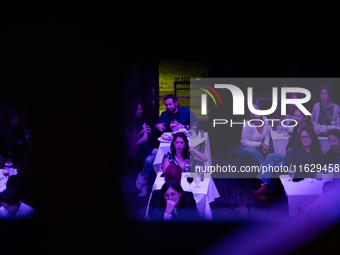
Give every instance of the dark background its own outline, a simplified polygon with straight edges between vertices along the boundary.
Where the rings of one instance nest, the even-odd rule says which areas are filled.
[[[24,224],[12,222],[2,222],[1,234],[10,241],[6,247],[13,251],[33,251],[44,254],[49,253],[94,252],[109,251],[128,254],[135,252],[161,253],[166,254],[187,250],[195,253],[206,248],[244,223],[157,224],[135,221],[127,217],[124,208],[126,201],[120,195],[120,178],[124,170],[123,152],[124,144],[121,121],[126,113],[122,107],[127,99],[145,97],[140,92],[124,87],[126,68],[138,59],[143,59],[152,68],[160,57],[203,59],[210,63],[212,73],[234,77],[271,77],[284,76],[291,72],[292,76],[327,77],[338,77],[336,47],[332,36],[334,32],[329,24],[318,29],[321,19],[315,17],[303,6],[277,5],[264,16],[254,10],[267,10],[268,4],[259,7],[257,3],[228,3],[219,9],[214,3],[190,2],[167,2],[157,5],[130,2],[123,5],[101,6],[49,6],[21,6],[3,16],[4,20],[1,27],[1,61],[0,82],[2,91],[16,95],[12,105],[29,107],[32,114],[36,143],[36,164],[39,181],[37,187],[40,205],[35,219]],[[302,251],[317,250],[316,244],[312,243]],[[172,240],[177,249],[167,249],[168,240]],[[189,246],[189,242],[196,241],[204,239],[199,246]],[[287,13],[297,18],[287,20]],[[6,108],[10,102],[0,102]],[[4,101],[9,97],[1,96]]]

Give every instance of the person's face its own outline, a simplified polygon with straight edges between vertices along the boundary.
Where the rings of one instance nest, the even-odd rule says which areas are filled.
[[[143,112],[141,105],[138,105],[137,109],[136,114],[137,117],[141,117],[141,116]]]
[[[1,204],[4,208],[4,209],[10,213],[14,212],[16,211],[18,206],[17,204],[11,205],[9,205],[9,204],[5,202],[1,202]]]
[[[308,131],[302,131],[301,133],[300,140],[301,138],[301,143],[303,147],[312,145],[312,140],[311,136],[306,132]]]
[[[260,115],[257,115],[251,112],[250,113],[249,115],[251,119],[252,118],[257,119],[261,117]],[[253,104],[253,107],[258,110],[260,110],[258,106],[255,104]]]
[[[326,103],[331,101],[330,95],[329,94],[327,90],[326,89],[322,89],[320,92],[320,98],[322,103]]]
[[[168,112],[168,113],[172,114],[176,111],[177,105],[177,101],[174,103],[172,98],[168,99],[164,101],[166,109]]]
[[[303,115],[300,111],[297,110],[294,112],[293,119],[297,121],[297,124],[299,124],[303,122],[307,119],[307,117]]]
[[[339,153],[340,153],[340,142],[339,138],[333,135],[328,135],[328,139],[330,147],[334,152]]]
[[[178,204],[181,194],[182,193],[177,191],[171,187],[170,186],[166,192],[165,192],[163,196],[164,196],[165,200],[170,200],[174,201],[176,205]]]
[[[12,126],[14,129],[18,129],[20,125],[20,118],[17,116],[13,116],[10,120],[11,127]]]
[[[186,144],[183,138],[179,137],[178,136],[174,142],[174,146],[177,152],[181,152],[186,146]]]

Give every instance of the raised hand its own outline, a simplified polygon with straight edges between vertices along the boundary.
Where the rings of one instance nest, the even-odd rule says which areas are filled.
[[[169,214],[171,214],[174,208],[176,203],[172,200],[166,200],[166,204],[167,202],[165,212]]]
[[[164,127],[165,122],[161,123],[156,124],[155,128],[162,132],[164,132],[166,129],[165,125]]]

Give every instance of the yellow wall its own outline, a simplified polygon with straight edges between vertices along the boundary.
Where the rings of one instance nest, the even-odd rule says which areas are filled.
[[[208,66],[206,62],[194,60],[163,59],[159,59],[159,95],[164,96],[168,94],[174,94],[174,84],[175,78],[190,78],[203,77],[203,75],[208,78]],[[184,106],[189,106],[189,98],[178,98],[178,104]],[[161,96],[159,100],[160,105],[159,114],[165,110],[164,101]],[[182,95],[189,95],[189,91],[181,91],[177,94]]]

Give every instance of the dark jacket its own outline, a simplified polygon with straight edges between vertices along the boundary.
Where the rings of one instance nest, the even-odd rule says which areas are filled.
[[[325,158],[324,153],[320,150],[316,153],[308,152],[307,154],[306,151],[302,148],[296,147],[292,147],[287,153],[284,160],[283,166],[291,167],[295,169],[294,179],[295,178],[315,178],[315,177],[317,170],[317,165],[320,165],[321,169],[324,168],[325,164]]]
[[[15,188],[19,191],[21,198],[20,200],[26,204],[27,204],[33,207],[35,206],[36,198],[35,189],[36,185],[35,178],[32,176],[20,173],[16,174],[18,175],[14,175],[10,176],[6,184],[6,188],[10,187],[14,187]]]
[[[194,122],[198,123],[197,124],[197,128],[199,129],[200,128],[200,124],[197,118],[191,110],[187,108],[178,106],[179,119],[177,119],[178,122],[183,125],[189,125]],[[165,123],[164,125],[166,128],[165,132],[171,132],[170,125],[170,116],[168,112],[167,111],[163,111],[165,112],[162,112],[157,123]]]
[[[177,215],[173,212],[172,215],[171,221],[198,221],[202,218],[198,215],[196,205],[196,201],[194,200],[193,193],[191,192],[187,192],[185,191],[183,195],[185,195],[189,203],[188,202],[188,207],[178,207],[177,210]],[[165,207],[158,206],[157,203],[161,198],[161,194],[160,190],[154,190],[151,197],[150,201],[148,214],[149,218],[155,221],[163,221],[165,209]]]

